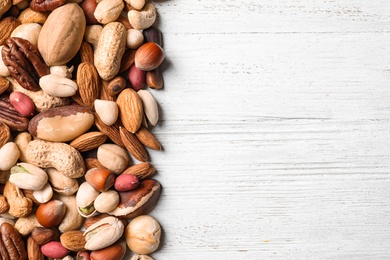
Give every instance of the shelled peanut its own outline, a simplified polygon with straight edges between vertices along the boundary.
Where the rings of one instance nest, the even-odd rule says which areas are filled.
[[[0,251],[1,259],[122,259],[129,250],[133,259],[152,259],[149,255],[159,248],[161,229],[156,219],[148,215],[155,208],[161,193],[161,185],[153,176],[157,171],[150,161],[148,149],[162,150],[162,146],[151,130],[159,123],[158,104],[152,92],[164,86],[161,68],[165,58],[161,32],[154,24],[157,16],[157,10],[152,2],[141,0],[78,0],[74,1],[56,0],[4,0],[0,5],[0,223],[0,243],[6,246]]]

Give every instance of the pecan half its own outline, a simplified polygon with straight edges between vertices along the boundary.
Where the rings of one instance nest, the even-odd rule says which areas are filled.
[[[27,259],[27,254],[24,243],[21,237],[18,233],[14,228],[13,226],[8,223],[3,223],[0,228],[1,235],[0,246],[0,253],[2,258],[0,259],[18,259],[22,260],[23,259]]]
[[[32,0],[30,4],[30,8],[34,11],[40,12],[47,11],[52,11],[58,7],[64,5],[66,2],[66,0]]]
[[[23,116],[18,112],[16,110],[12,105],[10,102],[8,97],[2,96],[4,97],[0,97],[0,123],[4,123],[13,131],[25,131],[28,127],[29,120],[28,118]]]
[[[32,44],[27,40],[20,38],[14,37],[10,37],[6,42],[6,44],[2,50],[2,55],[4,64],[6,65],[12,77],[16,79],[21,86],[26,89],[34,91],[40,90],[39,83],[39,78],[50,73],[49,67],[45,63],[42,58],[36,46]]]

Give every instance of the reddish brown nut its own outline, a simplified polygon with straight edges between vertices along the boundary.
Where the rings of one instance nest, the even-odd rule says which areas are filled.
[[[146,80],[146,76],[144,71],[138,68],[134,65],[132,65],[129,70],[128,77],[131,87],[136,91],[140,90],[141,89],[145,86]]]
[[[56,241],[52,241],[40,247],[43,254],[47,257],[56,259],[65,257],[69,252],[61,243],[61,242]]]
[[[30,8],[34,11],[41,12],[48,11],[52,11],[58,7],[59,7],[65,4],[66,2],[66,0],[32,0],[30,4]]]
[[[86,181],[96,190],[102,192],[106,191],[107,190],[113,185],[114,185],[115,179],[115,174],[109,170],[105,168],[92,168],[86,172],[85,177]]]
[[[149,71],[157,68],[163,61],[165,57],[165,55],[163,49],[157,44],[153,42],[147,42],[139,47],[135,55],[135,66],[140,69],[144,71]]]
[[[27,117],[25,117],[18,112],[12,105],[8,97],[2,96],[4,97],[0,97],[0,122],[4,123],[9,127],[11,131],[24,131],[28,128],[29,120]]]
[[[131,166],[124,170],[121,174],[131,174],[137,176],[140,180],[146,179],[154,175],[156,171],[156,168],[149,162],[141,162],[143,163],[136,164]]]
[[[28,259],[31,260],[44,260],[44,256],[41,251],[39,245],[35,242],[31,236],[29,236],[27,240],[27,249]]]
[[[0,244],[0,253],[2,257],[2,259],[27,259],[27,253],[25,247],[25,245],[21,237],[11,224],[7,223],[3,223],[0,228],[1,235]]]
[[[120,69],[119,73],[122,73],[128,70],[134,63],[135,56],[136,52],[136,50],[130,49],[126,49],[124,55],[122,56]]]
[[[85,251],[85,248],[84,248],[86,241],[82,231],[78,230],[71,230],[73,231],[68,231],[63,233],[60,237],[60,241],[63,246],[67,249],[76,252]]]
[[[84,252],[78,252],[76,258],[76,260],[90,260],[90,256],[88,252],[86,251],[82,251]]]
[[[36,244],[41,245],[45,244],[53,240],[55,236],[55,231],[52,229],[50,229],[42,227],[37,227],[32,230],[31,235],[32,239],[34,240]]]
[[[66,211],[66,207],[64,203],[62,201],[56,200],[52,200],[48,202],[40,205],[37,209],[36,213],[36,217],[38,221],[43,227],[50,228],[54,227],[60,224],[65,215]]]
[[[159,67],[155,69],[150,71],[147,71],[146,74],[146,85],[153,89],[161,89],[164,85],[163,76]]]
[[[160,30],[156,27],[154,26],[152,26],[148,28],[143,30],[142,32],[144,36],[145,41],[148,42],[153,42],[163,47],[162,40],[162,34]]]
[[[11,103],[16,110],[22,115],[27,117],[30,116],[34,115],[35,107],[34,103],[33,102],[30,97],[20,92],[15,91],[11,93],[9,98]]]
[[[6,41],[11,35],[12,31],[21,24],[19,20],[13,17],[6,17],[0,20],[0,32],[1,30],[0,39],[0,45],[4,45]]]
[[[118,95],[126,86],[126,80],[125,78],[121,76],[118,76],[113,79],[107,84],[106,83],[105,88],[106,90],[108,95],[113,96],[111,97]]]
[[[135,189],[139,184],[139,180],[137,176],[128,174],[122,174],[118,176],[115,181],[114,187],[117,191],[122,192],[129,191]]]
[[[83,10],[86,18],[86,22],[88,25],[99,24],[94,15],[94,12],[97,6],[97,1],[95,0],[84,0],[80,5],[80,6]]]
[[[126,250],[126,244],[123,240],[103,249],[97,250],[92,251],[90,257],[94,260],[121,260],[125,256]]]

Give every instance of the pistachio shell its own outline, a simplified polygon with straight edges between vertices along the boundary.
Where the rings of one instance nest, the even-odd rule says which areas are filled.
[[[109,246],[115,243],[122,235],[124,231],[124,226],[122,222],[117,218],[111,216],[102,219],[89,227],[84,233],[86,240],[85,249],[90,250],[98,250]]]
[[[9,181],[19,188],[23,189],[32,190],[38,190],[42,189],[45,184],[47,183],[48,179],[46,172],[42,169],[38,167],[28,163],[20,163],[11,168],[11,173]]]
[[[99,193],[99,192],[94,189],[88,182],[83,182],[80,186],[76,195],[76,201],[78,210],[80,215],[87,217],[93,215],[96,211],[94,207],[94,202],[97,197],[98,197]]]
[[[120,201],[120,199],[119,195],[116,191],[112,190],[108,190],[108,191],[103,192],[95,199],[94,206],[97,211],[101,213],[106,213],[115,209],[118,205]]]

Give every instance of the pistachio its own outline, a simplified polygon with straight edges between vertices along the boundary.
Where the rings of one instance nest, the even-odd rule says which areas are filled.
[[[94,202],[94,206],[97,211],[101,213],[106,213],[111,211],[115,209],[118,205],[120,200],[119,195],[116,191],[112,190],[108,190],[108,191],[103,192],[96,198]]]
[[[98,197],[99,193],[99,192],[92,187],[88,182],[83,182],[80,186],[78,191],[76,195],[76,199],[77,207],[78,211],[81,216],[86,217],[93,215],[96,211],[94,207],[94,202],[97,197]]]
[[[122,222],[117,218],[111,216],[105,218],[90,226],[84,233],[85,238],[87,242],[86,241],[85,248],[88,250],[98,250],[109,246],[115,243],[122,235],[124,231],[124,226]]]
[[[122,172],[127,166],[130,159],[130,158],[126,150],[115,144],[103,144],[98,148],[97,153],[97,158],[102,165],[116,174],[118,174]]]
[[[41,190],[48,180],[48,177],[45,171],[38,167],[28,163],[19,163],[11,168],[11,174],[9,180],[12,183],[16,186],[22,189],[33,190]]]

